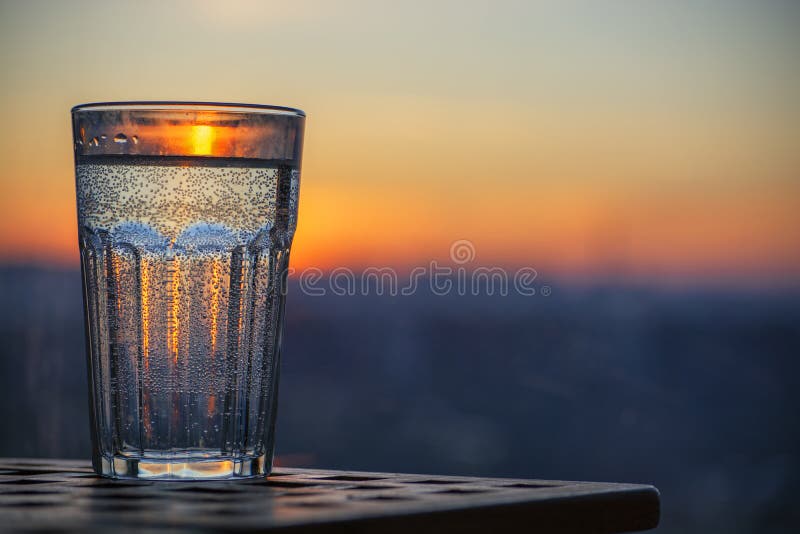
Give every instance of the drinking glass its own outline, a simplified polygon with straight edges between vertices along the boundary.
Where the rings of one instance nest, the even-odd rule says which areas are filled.
[[[296,227],[301,156],[305,116],[300,110],[275,106],[168,102],[123,102],[79,105],[72,109],[80,251],[82,270],[94,469],[98,474],[112,478],[213,479],[266,476],[272,463],[285,287],[290,248]]]

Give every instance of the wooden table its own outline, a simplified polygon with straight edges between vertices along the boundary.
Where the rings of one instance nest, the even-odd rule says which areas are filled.
[[[644,530],[656,527],[659,517],[659,493],[654,487],[645,485],[400,474],[279,468],[267,479],[211,482],[164,482],[114,481],[95,477],[87,461],[62,460],[0,459],[0,531],[18,532],[187,532],[191,531],[294,532],[479,532],[493,533],[503,531],[605,533]]]

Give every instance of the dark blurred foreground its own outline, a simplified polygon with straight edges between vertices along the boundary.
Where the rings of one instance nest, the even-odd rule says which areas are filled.
[[[551,296],[514,296],[310,297],[291,286],[288,299],[278,427],[278,455],[284,464],[351,469],[653,483],[662,491],[663,513],[661,532],[789,532],[800,520],[795,498],[800,494],[800,301],[797,294],[706,291],[659,291],[614,287],[583,289],[555,287]],[[0,456],[87,457],[89,452],[79,272],[5,267],[0,272]]]

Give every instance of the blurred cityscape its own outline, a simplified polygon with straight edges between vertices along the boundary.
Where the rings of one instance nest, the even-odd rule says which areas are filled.
[[[800,489],[800,431],[797,414],[800,397],[800,302],[797,292],[605,286],[554,285],[550,296],[437,296],[423,290],[411,296],[308,296],[292,281],[289,290],[279,406],[278,461],[284,465],[388,471],[653,483],[662,491],[663,520],[658,532],[788,532],[800,519],[795,497]],[[0,276],[0,456],[89,457],[80,275],[78,271],[25,267],[1,267]]]

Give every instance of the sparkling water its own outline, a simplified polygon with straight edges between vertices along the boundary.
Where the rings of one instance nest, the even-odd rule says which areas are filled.
[[[206,458],[253,459],[272,449],[281,327],[289,249],[296,225],[299,171],[292,161],[187,157],[81,156],[76,163],[80,244],[85,290],[92,391],[98,453],[110,463],[116,458],[149,458],[138,469],[158,471],[158,458],[170,463]]]

